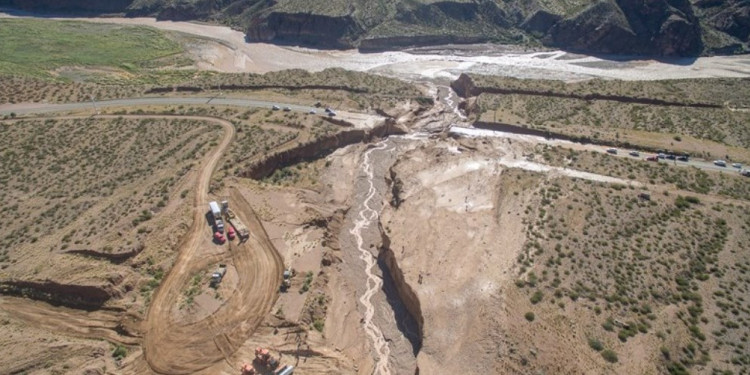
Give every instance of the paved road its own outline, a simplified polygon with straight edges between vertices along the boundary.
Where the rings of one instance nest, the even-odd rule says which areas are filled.
[[[731,162],[728,162],[727,167],[722,167],[714,165],[713,162],[695,158],[690,158],[688,162],[663,159],[658,160],[659,163],[683,167],[695,167],[704,170],[719,171],[719,172],[739,174],[740,170],[731,166]],[[619,150],[617,155],[609,154],[609,155],[614,156],[635,159],[645,160],[646,157],[656,155],[651,153],[640,152],[638,157],[631,156],[628,154],[631,150]],[[594,146],[599,150],[605,153],[608,147],[600,146]]]
[[[608,146],[589,144],[576,143],[565,140],[528,135],[524,135],[507,132],[459,126],[452,126],[450,132],[465,136],[484,137],[493,137],[508,138],[526,142],[552,145],[590,151],[606,153]],[[726,173],[739,175],[739,169],[731,167],[731,163],[726,167],[720,167],[713,164],[713,161],[708,161],[692,158],[689,162],[685,162],[662,159],[658,162],[681,167],[687,167],[691,166],[703,170],[716,171]],[[617,154],[607,154],[613,157],[618,157],[636,159],[646,162],[645,157],[655,155],[641,151],[639,157],[633,157],[628,154],[631,150],[620,149]]]
[[[219,97],[143,97],[139,98],[118,99],[97,101],[93,104],[91,101],[59,104],[39,103],[31,103],[9,104],[0,105],[0,117],[13,113],[20,115],[49,113],[93,109],[95,105],[97,109],[108,107],[131,107],[151,105],[216,105],[233,106],[249,108],[264,108],[271,109],[274,104],[283,107],[289,107],[292,111],[306,113],[314,109],[320,117],[326,115],[323,109],[310,106],[241,98]],[[342,111],[336,111],[336,118],[346,120],[353,123],[357,127],[371,128],[385,119],[381,116],[361,113]]]

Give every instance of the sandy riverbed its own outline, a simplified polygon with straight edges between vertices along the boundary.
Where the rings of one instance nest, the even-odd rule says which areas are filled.
[[[319,50],[260,43],[246,43],[244,33],[222,26],[188,22],[157,21],[153,18],[64,18],[70,20],[122,24],[143,25],[195,35],[207,40],[204,45],[195,47],[193,53],[198,59],[198,68],[228,72],[250,72],[257,73],[296,68],[314,71],[337,67],[358,71],[368,71],[411,80],[430,80],[445,81],[456,78],[461,72],[471,72],[502,75],[524,78],[553,78],[567,80],[578,80],[596,77],[629,80],[647,80],[722,77],[750,77],[750,55],[706,57],[694,59],[682,59],[666,61],[609,59],[568,53],[561,51],[544,51],[526,52],[516,47],[482,45],[423,48],[412,51],[396,51],[372,53],[362,53],[356,50]],[[18,17],[1,12],[0,17]]]

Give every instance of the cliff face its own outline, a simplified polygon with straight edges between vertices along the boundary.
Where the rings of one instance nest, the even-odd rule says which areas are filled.
[[[291,0],[0,0],[0,6],[10,6],[43,11],[82,11],[104,13],[122,13],[132,16],[149,15],[171,20],[213,20],[246,30],[249,41],[257,41],[307,45],[323,48],[389,49],[415,46],[457,43],[496,42],[514,44],[538,44],[590,53],[663,56],[688,56],[744,53],[750,50],[750,3],[746,0],[596,0],[582,8],[566,8],[565,2],[555,5],[555,10],[546,6],[550,2],[539,0],[443,0],[332,0],[324,2]]]
[[[252,41],[270,41],[292,43],[300,43],[314,46],[338,48],[350,48],[354,46],[354,39],[363,32],[352,17],[348,16],[338,17],[305,13],[295,13],[273,12],[266,17],[254,20],[247,30],[247,40]]]

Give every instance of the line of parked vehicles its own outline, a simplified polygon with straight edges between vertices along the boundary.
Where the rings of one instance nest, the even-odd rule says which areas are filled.
[[[326,107],[325,110],[326,114],[330,117],[332,117],[336,116],[336,112],[332,109],[330,107]],[[278,105],[272,105],[271,109],[275,111],[278,110],[282,110],[282,108]],[[290,106],[285,106],[284,108],[283,106],[283,111],[288,112],[292,110]],[[310,109],[307,114],[315,114],[318,112],[314,109]],[[319,108],[323,105],[319,102],[315,103],[315,107]]]
[[[680,161],[684,162],[688,162],[690,157],[689,153],[675,154],[665,150],[658,150],[656,155],[647,156],[644,160],[649,161],[658,162],[659,159]],[[732,163],[731,166],[739,170],[740,174],[750,177],[750,169],[743,169],[743,165],[740,163]],[[713,164],[720,167],[727,167],[728,163],[724,159],[713,160]],[[619,150],[615,148],[610,148],[606,150],[607,153],[617,155]],[[627,153],[631,156],[636,157],[640,157],[640,153],[634,150]]]

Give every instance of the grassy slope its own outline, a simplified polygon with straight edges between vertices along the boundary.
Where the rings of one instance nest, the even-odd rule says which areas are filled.
[[[0,74],[24,75],[49,77],[51,70],[64,66],[115,67],[129,71],[136,71],[142,67],[149,65],[155,60],[182,52],[181,46],[158,30],[146,27],[111,25],[79,22],[23,19],[0,19],[0,45],[3,52],[0,56]]]

